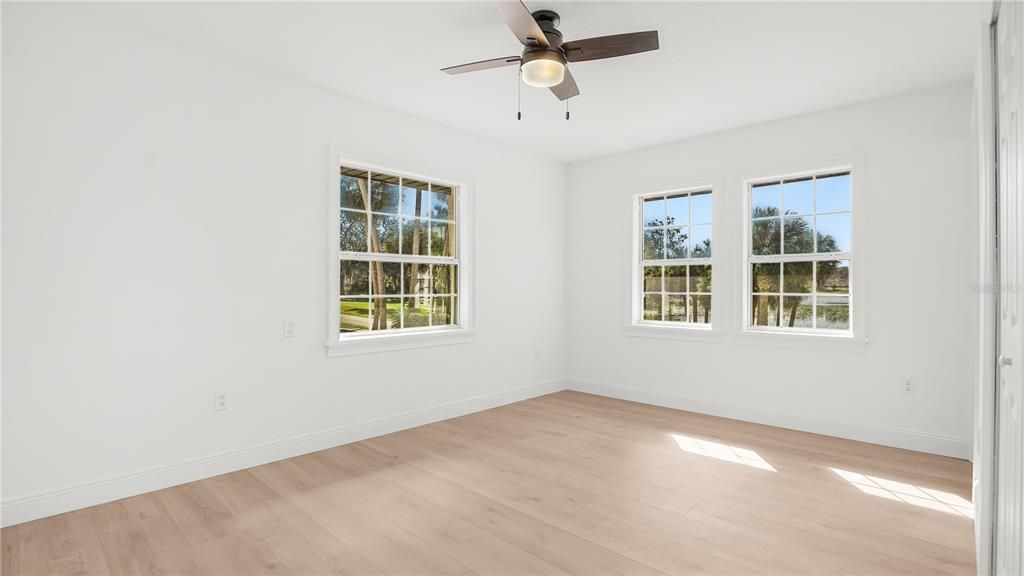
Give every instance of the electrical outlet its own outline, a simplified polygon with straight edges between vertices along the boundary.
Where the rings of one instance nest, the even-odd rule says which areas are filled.
[[[214,409],[218,411],[226,410],[227,406],[226,393],[222,392],[217,392],[215,395]]]
[[[902,386],[904,394],[914,394],[916,391],[916,386],[915,382],[911,379],[905,379]]]
[[[541,358],[541,351],[538,349],[534,349],[534,360],[538,362]]]
[[[283,324],[283,337],[294,337],[296,334],[296,326],[294,320],[285,320]]]

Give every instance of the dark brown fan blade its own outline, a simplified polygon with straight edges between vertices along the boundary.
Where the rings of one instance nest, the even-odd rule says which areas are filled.
[[[508,56],[510,57],[492,59],[443,68],[441,71],[452,75],[507,66],[520,63],[521,58],[518,56]]]
[[[641,32],[613,35],[566,42],[561,46],[569,62],[576,62],[609,58],[655,50],[659,48],[658,31]]]
[[[578,87],[569,69],[566,68],[563,81],[558,85],[550,87],[551,92],[560,100],[564,101],[569,98],[576,96],[580,94]]]
[[[548,40],[530,12],[520,0],[495,0],[496,4],[508,26],[523,45],[531,46],[538,45],[544,47],[549,47]]]

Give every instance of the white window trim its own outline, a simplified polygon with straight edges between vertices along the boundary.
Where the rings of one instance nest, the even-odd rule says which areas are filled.
[[[326,343],[327,355],[331,357],[355,355],[472,342],[475,338],[473,319],[475,297],[473,268],[474,220],[472,179],[449,170],[424,167],[399,159],[385,159],[382,163],[366,162],[343,152],[333,144],[329,149],[329,164],[327,204],[327,326]],[[427,327],[422,329],[341,334],[339,330],[338,289],[340,282],[338,234],[340,203],[340,169],[342,165],[355,167],[457,187],[456,202],[456,237],[459,266],[457,308],[458,325],[449,327]],[[401,255],[389,255],[390,258],[402,259]]]
[[[628,279],[626,321],[623,327],[624,335],[632,337],[714,342],[723,340],[726,336],[725,328],[727,324],[718,311],[722,297],[721,282],[713,279],[711,296],[712,302],[712,321],[710,325],[686,322],[652,321],[643,319],[641,310],[643,295],[642,260],[642,202],[645,198],[710,190],[712,198],[712,259],[692,259],[694,265],[710,264],[717,279],[722,261],[719,248],[721,220],[723,216],[720,178],[703,178],[654,186],[630,196],[631,207],[627,212],[630,218],[629,229],[632,237],[628,256],[630,275]]]
[[[742,247],[740,255],[741,269],[739,291],[742,303],[741,330],[735,341],[741,344],[847,350],[863,349],[867,342],[866,310],[867,306],[866,257],[867,250],[865,218],[868,194],[866,161],[861,156],[843,156],[815,162],[805,162],[782,169],[768,170],[742,178]],[[780,180],[849,170],[851,177],[851,249],[844,256],[850,259],[850,331],[840,331],[750,326],[751,305],[749,289],[750,283],[751,243],[751,185],[767,181]],[[793,255],[793,260],[813,260],[817,255]]]

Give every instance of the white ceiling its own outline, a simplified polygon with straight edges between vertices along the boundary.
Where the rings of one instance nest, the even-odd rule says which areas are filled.
[[[564,121],[564,107],[547,90],[522,86],[523,121],[515,121],[516,73],[514,66],[452,77],[438,71],[441,67],[519,53],[519,45],[491,2],[330,3],[122,3],[65,5],[66,9],[212,53],[241,60],[374,103],[508,143],[533,148],[560,160],[572,161],[967,79],[971,76],[977,33],[987,2],[864,3],[860,2],[660,2],[656,3],[528,0],[529,9],[553,8],[562,15],[561,29],[566,40],[633,31],[659,29],[661,49],[656,52],[570,65],[583,94],[571,101],[572,120]]]

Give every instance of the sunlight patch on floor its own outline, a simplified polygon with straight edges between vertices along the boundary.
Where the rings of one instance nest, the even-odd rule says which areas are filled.
[[[769,470],[775,472],[776,470],[755,452],[751,450],[677,434],[671,434],[680,449],[687,452],[745,465],[760,469]]]
[[[974,508],[971,502],[955,494],[878,477],[831,467],[832,471],[852,484],[864,493],[917,506],[962,516],[974,519]]]

